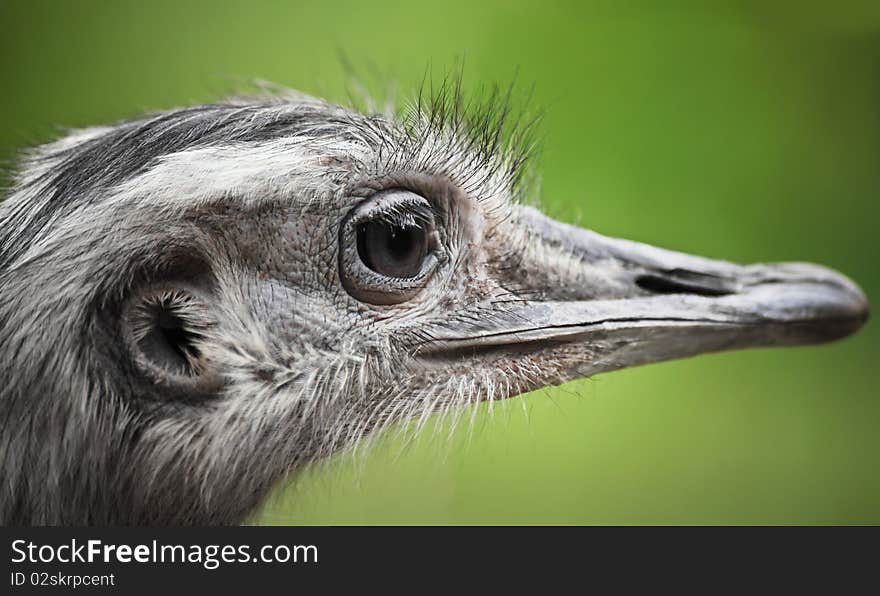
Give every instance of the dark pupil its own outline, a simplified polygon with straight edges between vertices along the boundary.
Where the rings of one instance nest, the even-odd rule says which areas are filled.
[[[427,231],[420,227],[405,227],[380,220],[376,220],[359,225],[357,231],[357,245],[359,256],[367,267],[376,272],[389,277],[404,278],[414,278],[421,270],[427,250]]]

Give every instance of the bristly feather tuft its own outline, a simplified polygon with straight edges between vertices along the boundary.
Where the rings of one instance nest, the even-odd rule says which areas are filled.
[[[396,165],[455,172],[466,191],[489,185],[491,195],[503,191],[514,194],[514,200],[526,197],[528,188],[523,182],[531,180],[526,163],[536,154],[536,126],[541,114],[529,115],[528,108],[531,92],[517,94],[515,85],[482,87],[471,93],[464,90],[461,71],[446,75],[437,83],[426,76],[412,101],[402,104],[390,121],[387,114],[366,113],[376,102],[351,100],[347,106],[335,106],[292,90],[260,83],[258,93],[250,97],[236,97],[222,102],[166,111],[102,128],[74,131],[63,140],[37,148],[25,157],[12,192],[39,194],[39,198],[27,205],[28,214],[11,210],[11,218],[27,217],[28,225],[12,227],[1,221],[5,233],[0,238],[0,273],[26,249],[52,220],[69,213],[81,204],[151,169],[162,157],[196,149],[268,142],[279,139],[319,137],[369,145],[379,156]]]

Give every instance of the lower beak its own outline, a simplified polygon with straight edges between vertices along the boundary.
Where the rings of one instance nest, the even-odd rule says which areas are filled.
[[[850,335],[864,324],[870,312],[865,294],[844,275],[819,265],[796,263],[740,265],[673,252],[638,243],[604,237],[592,232],[557,222],[528,207],[519,216],[531,239],[519,272],[521,280],[542,279],[542,288],[525,288],[523,295],[540,297],[513,306],[482,320],[455,324],[442,332],[433,347],[442,351],[542,344],[579,343],[589,347],[585,374],[716,351],[763,346],[790,346],[827,342]]]

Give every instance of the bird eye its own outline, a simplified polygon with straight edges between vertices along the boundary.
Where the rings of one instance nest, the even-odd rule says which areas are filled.
[[[438,232],[432,207],[425,198],[405,190],[389,190],[376,195],[353,210],[342,226],[340,240],[340,277],[345,289],[357,299],[371,304],[386,305],[400,303],[413,297],[425,284],[438,263],[441,252]]]
[[[411,278],[417,276],[420,271],[428,250],[428,230],[419,225],[408,226],[386,221],[380,219],[361,224],[357,227],[357,248],[360,258],[368,268],[377,273],[394,278]]]

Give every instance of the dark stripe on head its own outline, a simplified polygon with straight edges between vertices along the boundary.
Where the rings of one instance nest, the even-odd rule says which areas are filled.
[[[26,213],[34,207],[25,204],[17,206],[13,218],[29,214],[27,227],[2,231],[11,236],[4,240],[7,250],[0,257],[0,272],[4,271],[14,259],[22,253],[53,217],[69,213],[84,201],[96,199],[102,191],[124,182],[150,169],[162,156],[197,148],[266,141],[284,137],[295,137],[302,130],[316,130],[346,138],[353,124],[351,115],[320,104],[263,103],[250,105],[212,104],[177,110],[138,120],[123,123],[94,138],[61,150],[39,156],[31,165],[48,165],[45,174],[29,183],[29,188],[39,188],[51,195],[36,212]]]

